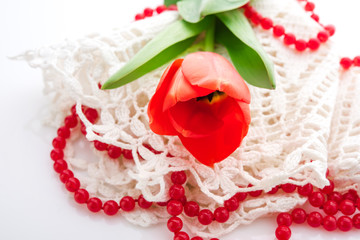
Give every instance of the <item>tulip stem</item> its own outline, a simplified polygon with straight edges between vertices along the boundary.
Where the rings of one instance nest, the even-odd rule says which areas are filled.
[[[211,23],[210,24],[209,28],[207,29],[205,37],[204,50],[209,52],[213,52],[214,51],[215,33],[215,18],[213,18]]]

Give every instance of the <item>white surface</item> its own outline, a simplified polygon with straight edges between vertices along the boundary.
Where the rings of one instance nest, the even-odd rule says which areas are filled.
[[[173,239],[163,224],[144,229],[136,227],[123,220],[120,215],[109,217],[102,214],[92,214],[85,208],[76,204],[68,194],[52,169],[52,162],[49,157],[52,139],[56,133],[54,129],[45,128],[41,124],[42,109],[47,99],[42,94],[42,84],[40,71],[34,70],[22,62],[8,60],[6,56],[13,56],[26,50],[58,42],[66,38],[74,38],[89,33],[107,30],[131,21],[136,13],[142,11],[146,6],[154,7],[161,4],[162,0],[104,1],[36,0],[32,1],[18,0],[1,0],[0,5],[0,74],[1,78],[0,103],[2,116],[1,125],[0,170],[0,239],[90,239],[156,239],[160,240]],[[360,4],[357,0],[337,1],[333,0],[323,1],[317,0],[316,11],[320,16],[322,22],[336,24],[337,32],[333,39],[339,43],[339,50],[346,56],[353,57],[360,54],[360,34],[356,29],[357,19]],[[259,220],[248,226],[241,227],[231,234],[221,239],[274,239],[275,218]],[[338,232],[328,233],[321,229],[311,229],[307,225],[292,227],[293,239],[352,239],[360,239],[360,230],[355,230],[346,234]]]

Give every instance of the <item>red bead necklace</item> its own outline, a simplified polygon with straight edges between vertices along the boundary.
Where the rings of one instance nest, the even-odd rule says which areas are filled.
[[[355,211],[360,211],[360,198],[353,189],[344,194],[334,192],[334,183],[329,179],[330,185],[322,189],[315,191],[313,185],[309,184],[298,186],[289,183],[277,186],[265,194],[277,194],[281,190],[285,193],[292,193],[296,191],[301,195],[307,197],[311,206],[324,212],[324,217],[319,211],[312,211],[307,214],[303,208],[296,208],[288,213],[280,213],[276,219],[278,226],[275,232],[276,238],[282,240],[290,239],[291,235],[290,227],[292,223],[301,224],[306,222],[312,227],[318,227],[322,225],[327,231],[333,231],[337,229],[344,231],[348,231],[354,228],[360,229],[360,212],[354,215]],[[123,196],[120,201],[110,200],[104,202],[96,197],[91,197],[86,189],[81,188],[81,182],[75,177],[64,158],[64,150],[66,146],[66,140],[70,138],[72,132],[79,123],[81,132],[86,135],[86,127],[78,118],[75,105],[71,109],[71,114],[65,117],[64,124],[57,131],[57,136],[53,140],[52,144],[54,148],[49,155],[54,162],[53,168],[59,175],[60,180],[68,191],[74,194],[74,199],[77,203],[86,205],[91,212],[98,212],[102,210],[109,216],[115,215],[121,210],[126,212],[134,210],[137,204],[139,208],[148,209],[153,207],[154,203],[147,201],[141,194],[137,199],[130,196]],[[166,207],[169,217],[167,224],[168,230],[174,234],[174,240],[190,240],[190,236],[186,232],[182,231],[183,223],[179,215],[183,213],[189,217],[196,217],[200,224],[208,225],[215,221],[222,223],[227,222],[231,213],[239,208],[241,202],[245,201],[248,197],[255,198],[263,194],[262,190],[247,192],[239,192],[224,202],[224,205],[217,208],[213,211],[206,209],[200,209],[199,204],[194,201],[187,201],[184,187],[182,185],[186,183],[187,178],[185,171],[171,173],[172,185],[169,190],[169,201],[162,203],[156,203],[157,206]],[[274,36],[278,38],[283,37],[284,44],[288,46],[294,45],[295,49],[301,52],[307,49],[316,50],[334,34],[335,28],[331,25],[324,26],[319,21],[318,15],[314,13],[315,4],[305,0],[297,0],[304,3],[304,9],[311,14],[312,18],[325,28],[317,34],[317,36],[308,40],[297,39],[294,34],[286,32],[284,27],[280,25],[274,25],[272,20],[268,18],[263,18],[249,3],[243,7],[245,16],[255,25],[259,25],[266,30],[272,30]],[[117,159],[122,156],[129,160],[133,159],[132,151],[98,141],[93,142],[96,151],[107,151],[108,156],[113,159]],[[135,20],[139,20],[153,16],[155,11],[158,15],[167,10],[177,10],[175,5],[168,8],[162,5],[154,9],[148,8],[135,16]],[[96,123],[99,115],[97,110],[83,106],[82,110],[87,119],[92,123]],[[340,64],[345,69],[355,66],[360,66],[360,56],[353,58],[342,58]],[[155,154],[160,153],[147,144],[143,145]],[[191,240],[203,240],[198,236],[194,236]],[[333,215],[338,213],[344,214],[337,218]],[[209,240],[218,240],[216,237]]]
[[[344,231],[350,231],[353,227],[360,229],[360,213],[354,214],[357,210],[360,210],[360,198],[354,190],[349,190],[345,195],[334,191],[334,183],[329,179],[330,184],[322,189],[315,191],[313,185],[307,184],[303,186],[299,186],[289,183],[276,186],[265,194],[277,194],[281,189],[283,193],[292,193],[296,191],[301,195],[307,197],[311,206],[323,211],[325,216],[318,211],[312,211],[307,214],[305,210],[301,208],[296,208],[290,213],[279,213],[276,219],[278,226],[275,232],[275,236],[281,240],[285,240],[290,239],[291,235],[290,226],[294,223],[301,224],[307,222],[310,227],[318,227],[322,225],[327,231],[333,231],[337,229]],[[58,129],[57,134],[52,143],[54,148],[49,155],[54,162],[53,168],[59,175],[60,180],[65,184],[65,188],[70,192],[74,194],[74,200],[80,204],[86,204],[87,208],[92,212],[98,212],[102,210],[106,214],[110,216],[118,214],[119,209],[126,212],[134,210],[137,202],[138,207],[144,209],[148,209],[152,207],[154,203],[148,201],[141,195],[136,199],[130,196],[125,196],[118,202],[114,200],[109,200],[105,202],[96,197],[91,197],[86,189],[81,188],[81,183],[68,168],[67,162],[63,159],[64,155],[63,151],[66,146],[66,140],[70,138],[72,132],[79,123],[82,124],[79,120],[74,105],[71,110],[71,114],[64,119],[64,125]],[[171,173],[171,179],[172,185],[169,189],[169,200],[164,203],[156,203],[161,207],[166,207],[169,217],[167,224],[168,230],[174,234],[174,240],[191,239],[186,232],[182,231],[183,225],[182,221],[178,216],[183,213],[189,217],[196,217],[199,222],[203,225],[208,225],[215,221],[221,223],[225,223],[229,219],[231,212],[236,211],[239,207],[241,202],[245,201],[249,197],[255,198],[263,194],[262,190],[247,192],[239,192],[224,202],[224,205],[217,208],[213,211],[205,208],[201,209],[196,201],[187,201],[184,186],[188,177],[184,171]],[[99,151],[108,151],[108,155],[113,159],[117,159],[122,155],[127,159],[133,159],[130,149],[130,154],[124,149],[98,141],[93,141],[94,147]],[[99,116],[97,110],[83,106],[82,110],[89,121],[95,123]],[[195,236],[190,240],[202,240],[200,236]],[[161,153],[154,150],[149,146],[145,146],[156,154]],[[344,214],[337,218],[334,215],[338,213]]]
[[[314,13],[315,4],[311,2],[302,0],[297,0],[300,2],[305,2],[304,10],[311,13],[311,18],[315,21],[319,23],[323,28],[316,36],[307,40],[299,39],[292,33],[287,32],[283,25],[274,25],[273,20],[267,17],[263,17],[256,9],[249,4],[244,5],[241,9],[244,9],[244,15],[249,19],[252,24],[256,26],[261,26],[265,30],[272,30],[274,37],[278,38],[283,37],[282,40],[285,45],[290,47],[290,46],[294,45],[295,49],[300,52],[305,51],[307,48],[314,51],[318,49],[322,43],[326,43],[330,36],[334,35],[335,31],[335,27],[332,25],[324,25],[319,22],[319,16]]]

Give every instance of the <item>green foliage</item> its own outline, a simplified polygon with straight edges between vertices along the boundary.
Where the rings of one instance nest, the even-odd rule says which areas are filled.
[[[168,7],[168,6],[173,5],[174,5],[179,1],[181,0],[164,0],[164,5]]]
[[[248,0],[182,0],[177,3],[179,13],[186,21],[190,22],[195,23],[201,20],[205,16],[213,14],[231,10],[236,9],[244,5],[250,1]]]
[[[241,11],[237,10],[232,10],[234,11],[223,12],[216,15],[220,21],[217,22],[216,31],[216,40],[225,46],[235,67],[243,78],[250,84],[258,87],[271,89],[275,89],[275,83],[273,65],[266,53],[257,39],[248,21]]]
[[[183,20],[179,20],[173,23],[160,33],[147,44],[128,62],[106,82],[102,87],[102,89],[110,89],[119,87],[133,81],[151,71],[159,67],[172,60],[177,56],[190,47],[198,35],[208,27],[211,17],[208,17],[195,24],[189,23]]]

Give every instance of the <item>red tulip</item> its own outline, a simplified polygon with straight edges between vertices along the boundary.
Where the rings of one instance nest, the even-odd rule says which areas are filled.
[[[161,78],[155,93],[149,103],[148,112],[151,131],[161,135],[177,135],[185,147],[197,160],[206,165],[212,167],[214,163],[222,161],[238,148],[248,131],[250,121],[250,112],[249,108],[250,98],[250,92],[245,82],[230,62],[219,54],[208,52],[198,52],[187,55],[184,59],[177,59],[166,69]]]

